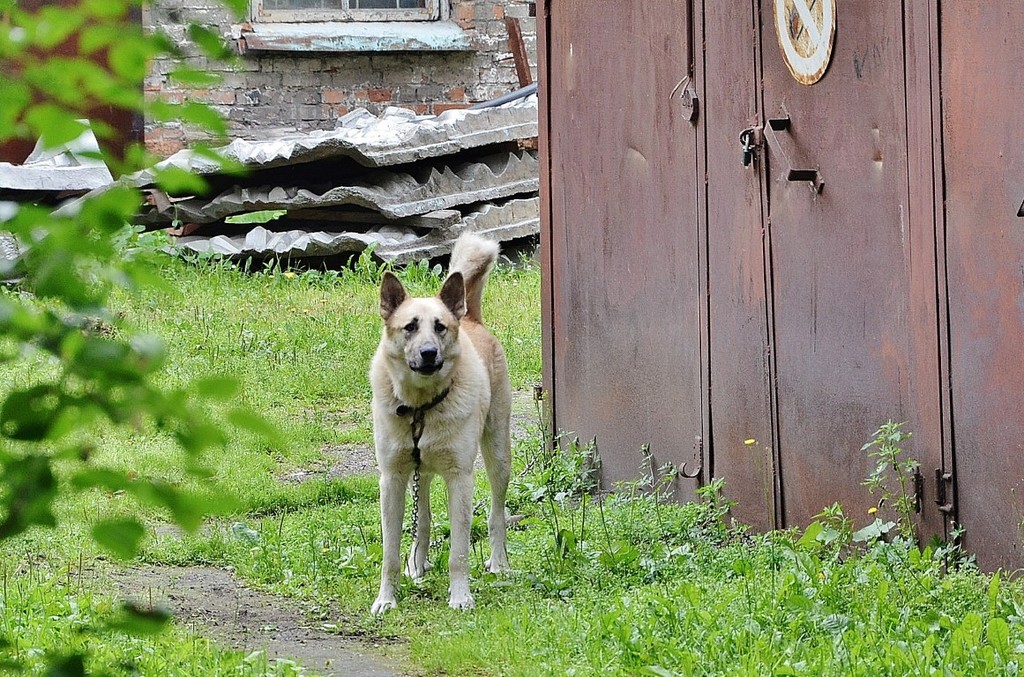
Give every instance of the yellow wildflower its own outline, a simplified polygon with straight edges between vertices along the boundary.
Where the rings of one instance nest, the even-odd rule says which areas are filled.
[[[744,445],[749,446],[756,444],[757,440],[753,438],[749,438],[749,439],[744,440]]]
[[[877,513],[879,509],[875,506],[871,506],[867,511],[869,515],[873,515]]]

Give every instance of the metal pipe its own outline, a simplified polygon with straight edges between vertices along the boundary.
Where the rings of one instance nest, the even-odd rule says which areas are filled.
[[[527,86],[496,98],[475,104],[469,107],[469,109],[481,109],[495,107],[520,99],[525,98],[537,92],[537,83],[535,82]]]

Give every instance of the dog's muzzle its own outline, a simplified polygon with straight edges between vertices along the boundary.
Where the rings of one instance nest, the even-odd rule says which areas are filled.
[[[439,353],[437,349],[432,347],[424,347],[419,352],[418,359],[409,361],[409,365],[412,370],[420,374],[429,375],[433,374],[440,370],[444,362],[443,358]]]

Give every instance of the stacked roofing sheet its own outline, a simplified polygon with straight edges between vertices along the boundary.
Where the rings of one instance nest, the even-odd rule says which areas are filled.
[[[180,245],[197,252],[216,252],[230,256],[301,257],[359,253],[372,244],[380,259],[403,262],[447,254],[455,237],[464,229],[480,230],[499,242],[534,235],[539,231],[539,175],[537,155],[528,142],[537,135],[537,98],[532,96],[499,107],[448,111],[438,116],[418,116],[408,109],[388,108],[379,118],[362,109],[343,117],[335,130],[288,134],[261,141],[236,140],[216,152],[246,169],[242,175],[229,174],[207,156],[185,150],[160,163],[206,176],[212,190],[206,195],[169,196],[153,188],[139,219],[149,227],[175,227]],[[153,171],[134,176],[135,185],[153,186]]]

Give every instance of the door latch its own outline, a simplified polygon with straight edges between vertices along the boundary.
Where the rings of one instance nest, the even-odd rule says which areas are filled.
[[[953,477],[952,473],[943,472],[941,468],[935,469],[936,487],[936,497],[935,502],[938,506],[938,510],[944,514],[953,517],[954,505],[952,497],[952,485]]]
[[[739,135],[739,140],[741,147],[741,157],[743,166],[748,167],[755,161],[757,153],[760,149],[761,145],[761,135],[760,128],[751,127],[741,131]]]

